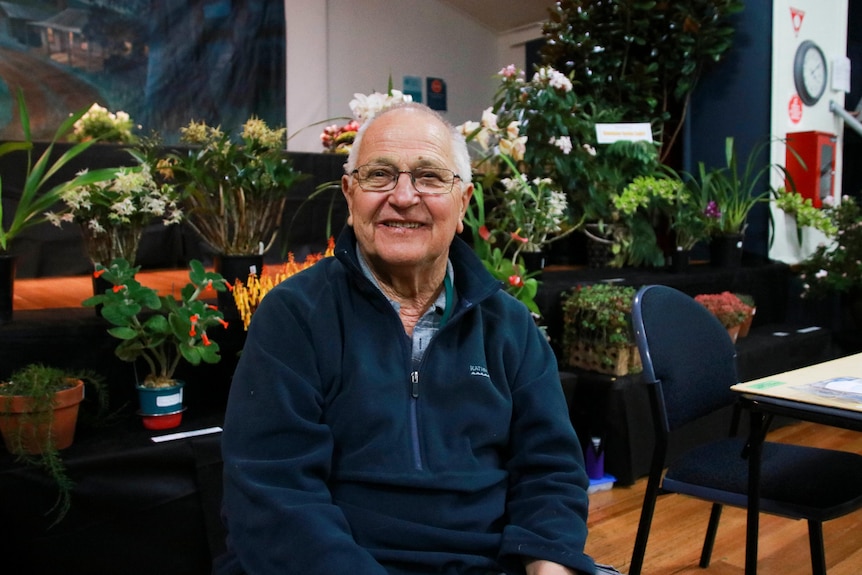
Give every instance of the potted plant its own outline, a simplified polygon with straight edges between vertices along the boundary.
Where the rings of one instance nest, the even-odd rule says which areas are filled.
[[[46,472],[56,484],[59,491],[57,502],[53,510],[57,511],[56,523],[64,517],[70,506],[73,483],[66,471],[60,452],[73,444],[80,403],[84,400],[85,381],[93,386],[103,406],[107,400],[100,377],[89,371],[82,372],[66,370],[41,364],[30,364],[13,372],[7,381],[0,381],[0,429],[7,450],[20,460],[38,467]]]
[[[637,176],[614,200],[614,205],[625,218],[628,227],[634,235],[633,243],[659,246],[655,230],[664,223],[669,229],[673,238],[672,266],[675,271],[682,271],[687,268],[689,253],[698,242],[708,237],[707,226],[702,198],[686,185],[676,173],[668,169],[659,175]]]
[[[244,330],[248,330],[253,315],[263,298],[268,294],[271,289],[289,277],[313,265],[322,259],[334,255],[335,239],[331,236],[325,252],[308,254],[302,262],[295,261],[293,253],[288,253],[288,260],[282,264],[279,270],[274,273],[269,273],[265,270],[261,275],[250,274],[246,281],[239,280],[234,283],[232,292],[235,303],[243,323]]]
[[[638,372],[642,369],[631,326],[631,310],[636,291],[634,287],[603,283],[576,287],[563,297],[562,307],[563,317],[563,352],[566,363],[570,366],[618,376]]]
[[[183,215],[179,205],[179,197],[174,186],[157,181],[155,164],[142,149],[127,149],[137,162],[136,166],[118,168],[114,176],[102,181],[65,188],[61,194],[62,204],[61,212],[48,212],[49,221],[58,226],[65,222],[75,222],[80,226],[87,255],[93,263],[109,263],[116,258],[123,258],[130,262],[135,262],[139,242],[145,227],[155,218],[161,218],[165,226],[180,223]]]
[[[23,231],[46,220],[46,214],[61,198],[65,190],[78,186],[88,185],[112,177],[116,170],[110,168],[84,172],[67,181],[57,182],[55,177],[59,171],[93,144],[96,140],[90,140],[73,145],[58,155],[55,149],[56,143],[63,139],[86,110],[81,110],[69,116],[58,128],[52,139],[43,152],[34,160],[34,143],[31,136],[30,122],[23,91],[19,90],[17,94],[18,112],[24,136],[24,141],[11,141],[0,144],[0,156],[16,153],[23,154],[20,163],[24,171],[23,186],[19,196],[6,201],[3,195],[3,178],[0,176],[0,325],[12,320],[12,300],[14,289],[15,255],[11,250],[14,241]]]
[[[203,122],[192,121],[181,129],[181,142],[190,146],[187,150],[175,150],[167,154],[162,170],[180,189],[186,221],[214,253],[215,269],[231,282],[247,277],[249,270],[259,275],[263,265],[263,255],[274,243],[282,221],[285,203],[290,189],[301,177],[285,151],[287,130],[270,128],[262,119],[252,116],[245,122],[238,142],[219,126],[213,127]],[[236,319],[238,314],[229,295],[221,292],[218,305],[230,319]]]
[[[740,328],[742,324],[751,312],[751,308],[747,305],[736,295],[728,291],[719,293],[707,294],[702,294],[696,295],[694,299],[702,305],[713,314],[728,331],[729,335],[734,342],[737,340]]]
[[[778,192],[769,185],[768,177],[770,170],[775,169],[784,172],[784,167],[763,160],[762,156],[767,149],[768,141],[754,146],[747,157],[743,168],[740,164],[733,137],[727,137],[725,141],[725,167],[707,168],[703,162],[699,162],[697,175],[690,177],[690,186],[707,202],[704,211],[711,240],[710,249],[711,263],[718,267],[732,267],[740,265],[742,246],[749,213],[757,204],[767,202]]]
[[[84,300],[84,306],[101,306],[101,314],[112,326],[107,332],[121,341],[115,349],[116,356],[123,361],[133,362],[143,358],[148,370],[146,377],[136,385],[139,395],[144,426],[150,429],[163,429],[180,425],[182,417],[182,391],[184,383],[173,378],[175,371],[182,359],[195,366],[202,362],[213,364],[221,360],[218,344],[209,337],[207,330],[218,325],[227,328],[227,323],[218,309],[201,298],[205,291],[211,288],[219,292],[227,290],[227,283],[220,274],[206,270],[199,260],[190,261],[189,282],[181,289],[178,300],[172,295],[160,296],[155,289],[142,285],[135,279],[140,267],[133,267],[124,258],[117,258],[107,266],[96,264],[95,274],[110,282],[115,288]]]
[[[818,246],[812,254],[798,265],[797,269],[802,285],[801,297],[807,300],[819,300],[824,301],[832,297],[837,297],[846,316],[853,322],[850,328],[858,331],[862,323],[862,208],[857,200],[850,196],[844,196],[839,203],[825,206],[822,211],[828,216],[835,230],[828,237],[828,242]]]

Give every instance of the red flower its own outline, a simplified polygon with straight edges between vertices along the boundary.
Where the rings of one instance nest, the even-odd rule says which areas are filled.
[[[480,238],[486,241],[488,241],[491,235],[490,231],[488,230],[487,226],[483,225],[479,228],[478,232],[480,237]]]
[[[218,321],[225,329],[229,326],[228,322],[222,319],[218,319]]]
[[[117,293],[124,289],[126,287],[123,285],[114,285],[112,289],[114,293]]]
[[[529,239],[520,236],[517,232],[514,232],[510,234],[512,239],[521,243],[527,243]]]
[[[508,281],[511,286],[520,288],[524,286],[523,280],[521,276],[516,274],[516,275],[509,276]]]
[[[102,269],[98,269],[94,271],[93,275],[95,278],[99,278],[100,277],[104,274],[105,270],[103,267]]]
[[[208,346],[211,345],[211,342],[208,337],[206,333],[205,332],[201,334],[202,340],[204,346]]]

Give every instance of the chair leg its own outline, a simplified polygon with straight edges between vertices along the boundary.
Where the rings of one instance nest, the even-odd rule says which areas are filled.
[[[808,520],[810,551],[813,575],[826,575],[826,568],[824,544],[822,529],[822,523],[814,520]]]
[[[707,568],[710,563],[716,535],[723,508],[721,504],[713,503],[712,507],[701,556],[699,564],[701,568]]]
[[[658,475],[651,474],[646,488],[635,543],[628,575],[640,575],[643,564],[650,529],[660,485],[660,471]]]

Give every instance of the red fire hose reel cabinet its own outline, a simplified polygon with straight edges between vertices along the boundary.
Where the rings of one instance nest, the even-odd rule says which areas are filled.
[[[811,199],[814,207],[821,207],[824,199],[833,195],[834,185],[836,147],[836,136],[828,133],[815,131],[787,133],[786,170],[796,189],[803,197]],[[791,184],[789,180],[785,184],[788,191],[792,190]],[[804,166],[794,154],[791,149],[802,158]]]

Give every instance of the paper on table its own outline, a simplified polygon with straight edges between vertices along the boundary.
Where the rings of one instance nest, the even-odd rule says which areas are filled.
[[[808,391],[822,396],[862,401],[862,378],[850,377],[836,377],[808,384],[800,387]]]

